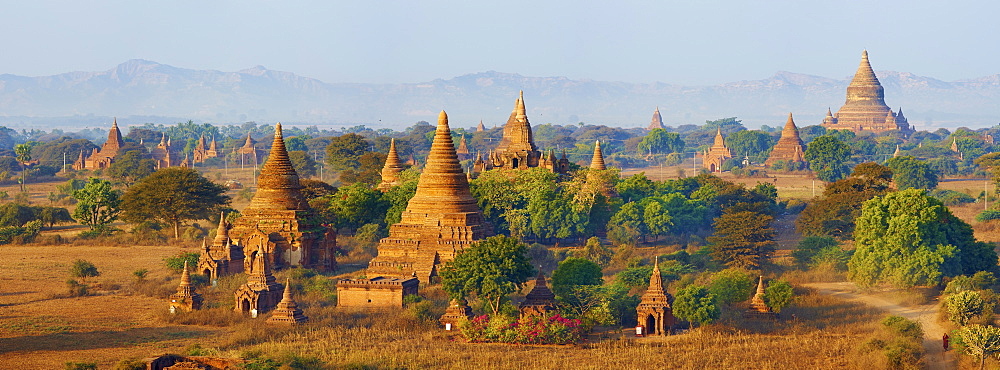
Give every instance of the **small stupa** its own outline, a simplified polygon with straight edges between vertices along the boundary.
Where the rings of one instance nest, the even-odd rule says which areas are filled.
[[[771,314],[773,313],[771,309],[767,304],[764,298],[765,296],[765,288],[763,278],[763,276],[760,276],[754,296],[751,298],[750,307],[751,311],[755,313],[762,314]]]
[[[384,192],[400,184],[399,173],[405,169],[405,167],[400,160],[396,147],[395,138],[391,139],[390,146],[385,163],[381,172],[381,182],[376,188],[381,191]]]
[[[460,299],[452,299],[444,314],[438,321],[448,330],[453,330],[462,319],[471,319],[473,315],[472,309],[464,298]]]
[[[721,132],[721,128],[718,128],[713,144],[703,155],[703,167],[707,169],[711,172],[721,172],[723,163],[728,159],[733,158],[733,156],[730,150],[725,144],[724,138]]]
[[[599,139],[595,144],[594,153],[590,165],[590,169],[595,170],[606,170],[607,168],[605,162],[603,153]]]
[[[804,145],[799,135],[799,131],[794,122],[792,113],[789,113],[788,118],[778,142],[773,148],[768,159],[765,161],[765,165],[770,166],[778,161],[799,162],[805,162],[804,151]]]
[[[519,305],[520,317],[533,316],[547,316],[549,312],[555,310],[555,294],[548,288],[545,276],[540,267],[536,277],[534,286],[525,297],[525,300]]]
[[[282,297],[282,285],[276,282],[275,278],[271,273],[268,253],[264,253],[264,247],[259,245],[257,250],[248,255],[249,265],[247,282],[235,291],[235,310],[255,317],[276,307]]]
[[[286,279],[286,282],[282,299],[278,304],[272,315],[266,322],[272,324],[296,325],[307,321],[308,319],[298,307],[292,296],[289,280]]]
[[[191,282],[187,261],[185,261],[177,291],[169,297],[170,301],[169,308],[171,313],[175,313],[179,310],[184,311],[190,311],[200,309],[203,301],[202,296],[194,291]]]

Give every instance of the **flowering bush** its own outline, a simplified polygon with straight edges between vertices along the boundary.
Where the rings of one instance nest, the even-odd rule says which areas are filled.
[[[470,320],[464,320],[459,323],[460,330],[465,338],[471,342],[488,342],[522,344],[569,344],[579,342],[582,338],[584,330],[579,319],[568,319],[556,314],[550,317],[534,316],[528,316],[516,321],[504,316],[491,317],[487,315],[478,316]]]

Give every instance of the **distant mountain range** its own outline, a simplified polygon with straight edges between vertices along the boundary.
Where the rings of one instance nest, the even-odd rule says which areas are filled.
[[[788,112],[793,112],[799,126],[818,124],[829,106],[835,111],[843,104],[850,75],[841,80],[781,71],[764,80],[749,80],[710,86],[681,86],[657,82],[633,83],[569,79],[564,77],[531,77],[491,71],[420,83],[383,84],[329,83],[287,72],[269,70],[261,66],[235,72],[184,69],[145,60],[130,60],[106,71],[66,73],[52,76],[28,77],[0,74],[0,125],[17,128],[106,126],[111,116],[117,116],[120,124],[164,123],[191,120],[216,123],[241,123],[247,121],[344,126],[363,124],[373,128],[402,128],[421,120],[434,121],[439,110],[446,109],[454,126],[473,127],[482,119],[488,127],[505,123],[519,91],[523,89],[531,123],[573,124],[580,122],[627,127],[646,126],[658,105],[666,125],[701,124],[706,120],[737,116],[751,129],[763,124],[781,127]],[[993,126],[1000,123],[1000,74],[973,79],[948,82],[903,72],[879,71],[878,76],[885,88],[887,102],[894,110],[901,106],[910,122],[920,129]]]

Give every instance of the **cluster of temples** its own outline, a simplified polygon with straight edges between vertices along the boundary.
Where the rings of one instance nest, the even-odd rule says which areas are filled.
[[[154,160],[157,169],[171,167],[190,167],[194,164],[203,162],[209,159],[222,156],[214,137],[210,141],[202,134],[190,157],[186,155],[182,158],[172,146],[172,140],[164,133],[159,142],[148,150],[150,158]],[[82,150],[72,165],[73,170],[92,170],[105,169],[111,166],[115,159],[122,151],[125,145],[123,138],[115,118],[109,131],[107,139],[100,148],[95,148],[88,154]]]
[[[523,169],[541,167],[556,173],[569,173],[569,161],[564,151],[561,158],[557,159],[554,151],[550,150],[544,154],[538,150],[535,144],[531,127],[528,120],[522,90],[515,103],[515,107],[503,128],[503,135],[496,148],[488,153],[485,158],[481,155],[476,156],[472,170],[473,175],[494,169]],[[481,121],[477,131],[483,127]]]

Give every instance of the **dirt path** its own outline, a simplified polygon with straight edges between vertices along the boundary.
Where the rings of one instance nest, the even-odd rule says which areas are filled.
[[[904,307],[881,298],[872,294],[861,293],[854,284],[847,282],[839,282],[835,283],[809,283],[804,285],[818,290],[820,294],[830,295],[850,301],[860,302],[896,315],[919,322],[924,332],[924,338],[923,343],[926,368],[935,370],[942,369],[957,369],[957,363],[952,351],[944,352],[942,347],[941,338],[946,331],[936,320],[937,313],[935,304],[931,304],[911,307]]]

